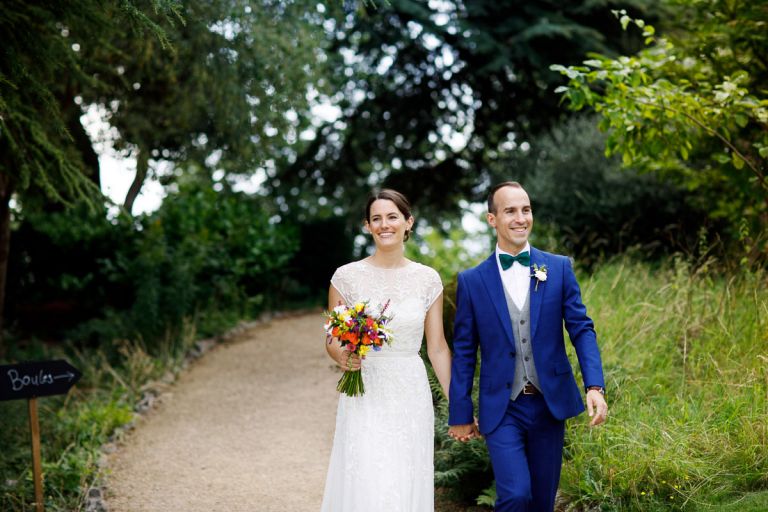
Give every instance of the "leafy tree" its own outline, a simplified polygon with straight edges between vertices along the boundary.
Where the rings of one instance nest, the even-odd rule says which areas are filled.
[[[151,161],[194,162],[208,173],[236,171],[244,175],[256,172],[256,165],[297,135],[299,111],[307,105],[306,97],[315,68],[315,33],[321,33],[326,9],[306,1],[266,1],[253,8],[245,1],[179,2],[172,0],[89,2],[48,5],[13,1],[0,12],[0,27],[4,35],[4,52],[0,60],[0,309],[2,313],[10,235],[10,201],[13,196],[22,209],[36,208],[49,209],[51,202],[70,203],[86,197],[95,205],[102,201],[98,185],[98,159],[79,119],[84,105],[99,104],[108,111],[110,124],[117,132],[116,149],[137,156],[139,173],[126,201],[129,210],[150,168]],[[181,168],[168,180],[175,179]]]
[[[481,198],[489,178],[485,168],[505,151],[511,141],[517,144],[561,118],[564,113],[552,92],[559,77],[547,67],[558,61],[579,62],[588,51],[629,51],[642,45],[639,36],[623,34],[610,18],[610,2],[556,2],[541,0],[526,3],[491,0],[464,2],[420,2],[409,0],[392,0],[358,17],[348,16],[343,25],[334,26],[330,58],[337,59],[339,93],[332,98],[342,110],[339,118],[314,128],[314,138],[275,172],[268,185],[287,213],[294,204],[303,215],[330,214],[330,206],[316,203],[319,196],[329,204],[341,204],[340,198],[350,198],[332,214],[358,211],[371,185],[390,185],[409,195],[427,213],[455,211],[459,200]],[[625,1],[637,15],[650,16],[652,1]]]
[[[151,163],[161,161],[207,163],[210,169],[247,174],[254,172],[257,166],[296,138],[299,114],[307,109],[307,95],[310,84],[316,83],[323,69],[317,62],[321,41],[323,15],[316,10],[318,3],[304,0],[260,2],[257,6],[246,0],[196,0],[184,3],[179,11],[184,23],[175,23],[167,29],[173,47],[167,52],[156,40],[135,37],[129,32],[118,32],[108,45],[90,47],[83,55],[83,66],[90,75],[99,76],[99,86],[84,92],[83,102],[103,105],[107,110],[108,122],[118,132],[114,143],[117,149],[137,159],[137,174],[123,205],[129,213],[144,181],[152,171]]]
[[[624,28],[639,28],[649,46],[636,56],[614,58],[597,54],[579,66],[553,66],[568,78],[568,85],[559,89],[570,107],[577,110],[591,106],[602,116],[601,127],[609,133],[605,152],[622,154],[624,163],[658,174],[695,192],[700,198],[701,207],[714,219],[725,219],[730,225],[730,238],[743,238],[750,247],[752,260],[768,255],[768,240],[748,239],[768,230],[768,98],[765,93],[768,82],[768,33],[764,28],[768,18],[768,2],[706,0],[668,3],[677,14],[678,23],[670,27],[665,37],[657,37],[654,27],[619,10],[615,13]]]
[[[161,44],[167,44],[167,38],[160,26],[149,22],[146,12],[156,12],[158,16],[167,20],[175,17],[176,2],[172,0],[154,0],[147,2],[120,1],[107,4],[90,1],[64,3],[40,4],[11,0],[0,12],[0,30],[3,34],[3,52],[0,58],[0,334],[11,229],[10,200],[34,186],[52,200],[65,201],[83,197],[97,198],[100,190],[91,177],[95,174],[83,172],[87,156],[77,151],[76,144],[82,139],[69,132],[72,98],[63,98],[62,76],[85,80],[75,54],[86,44],[101,44],[116,27],[121,25],[137,32],[143,30]],[[70,32],[78,34],[79,42],[74,44],[66,37]]]

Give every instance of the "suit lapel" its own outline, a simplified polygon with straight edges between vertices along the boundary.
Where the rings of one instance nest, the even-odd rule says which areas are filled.
[[[504,328],[507,339],[510,343],[513,343],[513,339],[511,321],[508,310],[502,282],[500,277],[496,260],[496,254],[495,252],[479,266],[481,278],[496,312]]]
[[[533,341],[535,338],[536,330],[539,323],[539,319],[542,303],[543,296],[547,289],[545,282],[540,282],[536,288],[537,279],[531,277],[529,290],[530,304],[531,338]],[[534,263],[540,267],[545,264],[544,256],[542,252],[532,247],[531,248],[531,274],[533,274],[533,267]]]

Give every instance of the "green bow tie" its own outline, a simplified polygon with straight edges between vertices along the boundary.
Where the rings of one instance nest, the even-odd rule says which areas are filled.
[[[505,270],[509,269],[515,261],[526,267],[530,266],[530,255],[528,251],[526,251],[514,256],[507,254],[500,254],[499,257],[502,269]]]

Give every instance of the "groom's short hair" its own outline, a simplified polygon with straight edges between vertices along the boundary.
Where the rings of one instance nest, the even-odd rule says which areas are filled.
[[[505,187],[509,187],[523,189],[522,185],[518,182],[514,181],[507,181],[495,185],[491,189],[488,196],[487,201],[488,212],[495,214],[496,207],[494,203],[494,197],[496,192],[500,189]]]

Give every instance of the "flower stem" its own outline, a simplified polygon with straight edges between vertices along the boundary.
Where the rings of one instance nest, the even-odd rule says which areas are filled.
[[[349,396],[362,396],[365,392],[362,378],[361,371],[345,371],[337,385],[337,391],[347,394]]]

